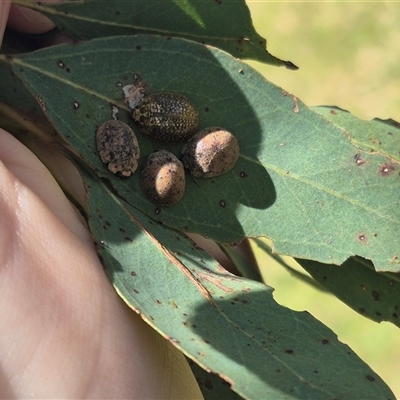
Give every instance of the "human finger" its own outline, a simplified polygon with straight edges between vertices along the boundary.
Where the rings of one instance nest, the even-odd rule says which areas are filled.
[[[20,397],[57,398],[115,397],[124,398],[195,398],[201,396],[194,379],[182,355],[129,309],[116,294],[104,273],[87,231],[72,209],[67,207],[67,201],[47,170],[32,153],[10,135],[0,130],[0,245],[0,325],[2,329],[0,337],[0,398]]]
[[[51,20],[41,13],[31,9],[24,7],[12,4],[9,12],[9,16],[7,25],[11,28],[23,33],[30,34],[41,34],[49,31],[55,27],[55,24]]]

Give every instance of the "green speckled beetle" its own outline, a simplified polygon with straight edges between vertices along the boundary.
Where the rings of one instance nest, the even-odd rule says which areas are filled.
[[[191,101],[185,97],[177,94],[169,93],[155,93],[147,96],[140,103],[133,111],[133,118],[140,126],[142,132],[149,135],[158,140],[166,142],[176,142],[183,141],[190,137],[196,130],[199,123],[199,113]]]

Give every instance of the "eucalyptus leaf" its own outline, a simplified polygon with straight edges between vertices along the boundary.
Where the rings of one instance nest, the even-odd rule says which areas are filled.
[[[220,48],[239,58],[248,58],[291,69],[298,69],[293,63],[276,58],[266,50],[266,40],[257,34],[253,26],[249,10],[244,0],[214,1],[192,0],[164,0],[156,2],[141,0],[122,0],[104,1],[98,7],[98,0],[72,1],[65,1],[56,4],[41,2],[35,3],[25,0],[16,0],[15,3],[32,8],[46,15],[63,31],[76,41],[110,36],[133,35],[141,33],[148,34],[164,35],[168,37],[181,37]]]
[[[323,115],[333,123],[343,129],[350,139],[360,150],[360,154],[357,155],[356,160],[360,166],[364,161],[362,153],[381,153],[389,158],[385,161],[388,165],[400,163],[400,123],[391,119],[384,120],[380,119],[374,119],[370,121],[360,120],[347,111],[336,107],[319,106],[312,109]],[[380,171],[382,176],[388,176],[399,172],[398,165],[392,167],[385,173],[383,169]]]
[[[352,399],[357,398],[380,399],[394,399],[390,390],[378,376],[345,345],[339,342],[333,332],[307,313],[293,311],[279,305],[273,300],[271,288],[263,284],[230,274],[182,233],[155,222],[114,194],[112,188],[94,175],[90,175],[80,166],[87,192],[88,220],[97,248],[110,279],[125,302],[162,335],[208,372],[216,374],[231,385],[232,390],[247,399],[271,398],[276,399]]]
[[[33,96],[41,96],[47,116],[75,154],[79,155],[99,176],[109,180],[118,195],[152,218],[178,230],[197,233],[222,243],[237,241],[250,236],[265,236],[273,240],[275,252],[327,263],[342,264],[349,256],[356,255],[372,260],[377,270],[398,271],[400,267],[398,258],[399,200],[400,180],[397,172],[385,177],[380,172],[383,164],[389,162],[389,157],[379,153],[363,154],[364,163],[360,165],[357,156],[360,152],[343,129],[307,107],[296,98],[270,83],[250,67],[222,51],[182,39],[140,35],[133,37],[121,37],[98,39],[75,45],[62,45],[2,60],[10,65],[15,75],[25,82]],[[170,208],[159,209],[149,202],[141,191],[139,173],[127,180],[117,179],[100,160],[95,143],[95,133],[100,123],[112,118],[114,105],[119,108],[118,118],[133,125],[121,88],[132,81],[134,74],[139,74],[148,86],[147,92],[172,92],[188,96],[200,112],[200,129],[209,126],[221,126],[234,133],[240,144],[241,154],[236,166],[227,174],[211,179],[187,179],[186,191],[182,201]],[[179,156],[181,145],[165,145],[138,133],[142,159],[153,150],[164,148]]]
[[[359,257],[350,257],[343,265],[339,266],[324,264],[309,260],[295,259],[308,273],[324,287],[349,306],[362,315],[378,322],[384,321],[388,321],[400,327],[400,279],[398,274],[388,272],[384,273],[379,273],[374,270],[372,263]]]
[[[0,101],[4,103],[5,106],[0,105],[0,113],[6,113],[5,107],[12,107],[21,110],[23,110],[32,114],[43,115],[42,111],[38,102],[31,94],[27,88],[13,72],[8,63],[3,61],[7,58],[3,55],[0,59]]]
[[[239,400],[243,398],[231,390],[229,383],[225,381],[216,374],[208,373],[194,362],[188,358],[188,362],[196,379],[205,400]]]

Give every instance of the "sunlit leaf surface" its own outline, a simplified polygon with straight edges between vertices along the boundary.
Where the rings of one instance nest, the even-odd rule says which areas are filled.
[[[4,60],[23,81],[35,97],[40,98],[45,112],[65,141],[97,174],[110,182],[116,193],[136,208],[152,218],[178,230],[196,232],[220,242],[238,241],[247,236],[266,236],[273,240],[276,252],[327,263],[340,264],[354,254],[372,260],[377,270],[399,271],[398,240],[400,218],[399,195],[400,189],[399,166],[383,153],[362,152],[353,142],[351,133],[318,113],[309,109],[297,99],[269,82],[248,66],[219,50],[181,39],[170,39],[154,36],[138,36],[99,39],[75,45],[63,45]],[[241,154],[237,165],[225,175],[211,179],[188,179],[184,199],[173,207],[159,209],[145,199],[140,188],[139,172],[127,180],[118,179],[109,172],[98,156],[95,143],[95,132],[101,123],[112,117],[113,104],[119,107],[118,118],[131,124],[137,132],[142,158],[155,149],[167,148],[179,156],[180,145],[168,146],[142,135],[133,122],[123,97],[121,87],[131,82],[136,72],[148,86],[147,92],[173,92],[188,96],[200,111],[200,128],[220,125],[235,134],[240,144]],[[391,125],[390,131],[399,138],[399,128]]]
[[[125,1],[121,0],[103,1],[100,7],[98,0],[70,1],[55,4],[42,2],[35,3],[24,0],[17,0],[16,3],[32,8],[48,16],[63,32],[76,41],[110,36],[133,35],[140,33],[162,35],[169,37],[181,37],[220,48],[239,58],[248,58],[291,69],[298,69],[293,63],[276,58],[266,50],[266,40],[258,34],[253,27],[250,12],[244,0],[215,1],[191,0],[163,0],[158,2],[138,0]]]
[[[88,214],[90,227],[108,275],[123,299],[161,334],[207,371],[218,375],[232,386],[233,390],[247,399],[269,398],[284,399],[316,399],[393,398],[391,392],[376,374],[353,353],[349,347],[339,342],[335,334],[306,312],[295,312],[277,304],[272,297],[272,289],[260,283],[235,276],[227,272],[183,234],[157,223],[112,193],[112,188],[103,184],[96,178],[87,174],[81,166],[88,194]]]

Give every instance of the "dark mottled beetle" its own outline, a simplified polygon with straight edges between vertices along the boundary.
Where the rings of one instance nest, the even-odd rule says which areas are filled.
[[[96,138],[97,149],[103,163],[108,164],[109,171],[119,176],[129,177],[137,168],[140,155],[139,147],[135,133],[133,131],[128,125],[121,121],[115,120],[109,120],[100,125],[97,131]]]
[[[177,94],[169,93],[154,93],[144,98],[140,103],[133,111],[133,118],[140,126],[142,132],[149,135],[158,140],[168,142],[176,142],[183,141],[190,137],[196,130],[199,123],[199,113],[191,101],[185,97]]]

